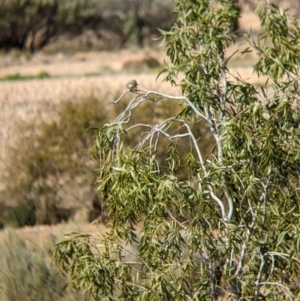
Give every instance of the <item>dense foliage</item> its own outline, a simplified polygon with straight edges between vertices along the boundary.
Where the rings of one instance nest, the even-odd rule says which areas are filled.
[[[183,96],[175,97],[152,91],[137,90],[124,110],[113,123],[105,125],[95,133],[94,156],[99,159],[97,187],[110,216],[110,231],[98,237],[73,233],[55,247],[54,258],[63,271],[71,276],[71,286],[83,288],[97,300],[299,300],[300,226],[299,222],[300,130],[299,82],[300,42],[300,28],[282,9],[268,2],[257,7],[257,11],[263,30],[257,38],[247,35],[243,38],[249,47],[235,53],[241,58],[250,51],[257,53],[257,61],[253,67],[254,73],[260,76],[260,84],[253,84],[230,72],[227,48],[238,40],[232,29],[239,16],[236,6],[231,0],[176,0],[177,18],[169,31],[163,32],[169,61],[162,73],[170,83],[181,87]],[[176,116],[161,120],[156,124],[140,124],[126,126],[142,102],[184,102],[184,109]],[[191,123],[208,126],[215,142],[215,147],[208,156],[204,156],[199,140],[204,139],[193,132]],[[136,128],[140,129],[140,142],[133,148],[127,147],[123,140]],[[170,141],[165,151],[168,155],[164,161],[157,160],[156,155],[161,150],[160,140],[164,137]],[[189,151],[182,161],[179,156],[178,142],[183,140]],[[187,172],[187,177],[179,177],[178,172],[183,167]],[[122,94],[116,103],[124,100]]]

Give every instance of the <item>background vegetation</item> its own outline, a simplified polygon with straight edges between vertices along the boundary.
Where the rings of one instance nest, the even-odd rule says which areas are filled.
[[[89,164],[89,149],[92,144],[92,134],[87,131],[89,127],[104,123],[108,118],[108,114],[97,99],[90,96],[78,102],[66,101],[56,113],[52,112],[52,118],[45,121],[39,120],[34,120],[16,125],[20,135],[14,147],[9,150],[9,157],[6,163],[7,171],[5,179],[5,190],[1,196],[2,202],[10,205],[11,209],[5,211],[3,218],[3,224],[7,226],[21,227],[26,225],[45,224],[53,224],[70,218],[78,207],[84,208],[91,204],[96,191],[93,189],[95,164]]]
[[[35,52],[47,46],[49,52],[62,51],[69,51],[75,46],[79,50],[90,50],[119,49],[127,45],[150,46],[158,42],[154,40],[160,36],[158,29],[167,29],[176,16],[173,12],[174,2],[167,0],[105,0],[101,1],[91,0],[14,0],[6,1],[2,0],[0,4],[0,48],[8,50],[14,48],[27,50],[31,52]],[[254,9],[256,4],[254,0],[232,0],[242,8],[248,6]],[[292,8],[296,10],[299,6],[299,1],[293,1]],[[238,23],[233,25],[233,28],[238,29]],[[66,39],[74,41],[66,44]],[[275,3],[281,2],[277,0]]]
[[[165,0],[161,1],[155,0],[139,1],[123,0],[104,1],[88,0],[11,0],[11,1],[0,1],[0,48],[9,49],[13,48],[26,49],[32,52],[41,49],[50,42],[55,40],[60,37],[73,37],[85,33],[90,29],[89,34],[85,35],[86,51],[90,48],[103,49],[121,48],[128,43],[139,45],[149,44],[153,43],[153,37],[158,37],[158,32],[157,28],[167,28],[172,18],[171,10],[173,6],[171,1]]]

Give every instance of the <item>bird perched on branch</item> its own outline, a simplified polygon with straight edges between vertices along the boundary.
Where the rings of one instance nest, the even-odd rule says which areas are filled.
[[[137,89],[137,87],[138,85],[136,80],[132,80],[130,81],[126,84],[126,86],[131,92],[138,90]]]

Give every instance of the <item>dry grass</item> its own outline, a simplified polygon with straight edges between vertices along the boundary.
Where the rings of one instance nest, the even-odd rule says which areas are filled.
[[[90,227],[90,225],[79,226],[78,224],[70,223],[53,227],[43,227],[25,228],[18,230],[8,230],[0,232],[0,261],[1,265],[0,276],[0,299],[3,301],[26,301],[39,300],[50,301],[55,300],[68,301],[91,300],[93,299],[84,297],[82,291],[77,291],[71,288],[63,289],[68,279],[60,273],[58,269],[54,264],[52,258],[52,254],[55,243],[62,241],[64,237],[64,233],[77,232],[86,232],[90,233],[103,232],[102,227]]]
[[[60,53],[49,55],[42,52],[32,55],[27,53],[13,52],[0,56],[0,77],[18,72],[23,74],[34,75],[42,71],[46,71],[52,76],[80,76],[91,73],[100,74],[106,71],[117,72],[122,72],[124,64],[129,61],[139,61],[147,57],[151,57],[156,59],[162,63],[166,56],[163,48],[151,49],[147,48],[143,49],[131,48],[118,51],[107,51],[95,52],[77,53],[72,55],[68,54]]]
[[[29,242],[38,242],[42,247],[47,241],[51,240],[55,242],[61,241],[66,233],[78,232],[81,233],[88,233],[95,236],[99,233],[103,233],[107,230],[104,225],[100,224],[99,225],[95,224],[79,223],[73,221],[63,224],[54,225],[50,226],[46,226],[24,227],[20,229],[7,229],[0,231],[0,243],[3,243],[3,240],[9,235],[14,236],[14,233],[16,233],[25,240]]]
[[[52,78],[16,81],[0,81],[0,169],[4,167],[3,162],[5,160],[6,152],[18,134],[15,129],[15,124],[33,118],[42,120],[46,120],[51,117],[61,103],[68,100],[76,101],[90,96],[94,96],[99,99],[107,98],[107,102],[103,103],[104,106],[110,106],[110,102],[116,99],[125,89],[126,83],[133,78],[137,80],[141,88],[157,90],[167,93],[174,94],[178,94],[178,89],[170,87],[169,84],[156,81],[156,72],[149,70],[141,74],[134,74],[127,70],[122,70],[123,66],[129,61],[142,61],[143,56],[145,58],[149,57],[148,51],[139,51],[135,50],[129,51],[124,51],[120,53],[96,53],[78,54],[71,57],[67,57],[63,55],[46,56],[42,54],[38,54],[27,61],[19,57],[13,59],[7,55],[0,63],[2,66],[0,77],[12,74],[18,73],[22,75],[36,75],[42,71],[48,72]],[[152,51],[151,56],[162,62],[161,53],[156,51]],[[109,69],[109,74],[100,71]],[[85,74],[93,74],[91,77]]]

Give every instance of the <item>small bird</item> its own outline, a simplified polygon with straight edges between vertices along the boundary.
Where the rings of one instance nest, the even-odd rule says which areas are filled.
[[[138,90],[137,89],[137,87],[138,85],[136,80],[132,80],[130,81],[126,84],[126,86],[131,92]]]

